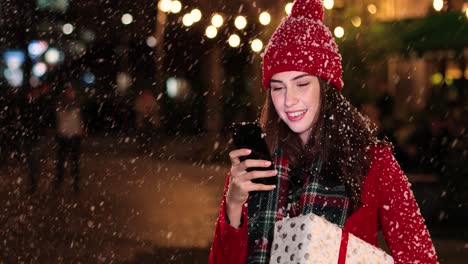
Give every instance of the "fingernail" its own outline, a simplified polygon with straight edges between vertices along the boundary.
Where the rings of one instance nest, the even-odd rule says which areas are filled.
[[[271,162],[270,161],[266,161],[265,164],[267,166],[271,165]]]
[[[252,153],[251,152],[251,150],[249,149],[245,152],[248,154]]]

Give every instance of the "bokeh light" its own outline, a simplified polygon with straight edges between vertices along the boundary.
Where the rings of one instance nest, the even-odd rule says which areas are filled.
[[[343,27],[339,26],[335,28],[334,31],[334,35],[338,38],[342,38],[344,35],[344,31]]]
[[[244,29],[246,27],[247,23],[247,21],[245,17],[243,16],[239,16],[235,19],[234,23],[237,29]]]
[[[269,13],[265,11],[266,12],[262,12],[259,17],[259,20],[262,25],[268,25],[271,21],[271,17]]]
[[[228,42],[231,47],[238,47],[240,44],[240,38],[237,34],[233,34],[229,37]]]
[[[218,28],[222,26],[224,22],[224,20],[222,16],[218,14],[214,14],[211,20],[212,25]]]
[[[252,41],[251,46],[252,50],[255,52],[260,52],[262,50],[263,46],[263,42],[259,39],[256,39]]]
[[[207,27],[205,33],[208,38],[212,38],[211,39],[216,37],[217,33],[217,28],[214,26],[211,25]]]

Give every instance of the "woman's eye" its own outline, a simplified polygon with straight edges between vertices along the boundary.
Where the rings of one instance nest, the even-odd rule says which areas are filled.
[[[279,91],[284,88],[282,87],[272,87],[272,89],[271,87],[272,91]]]
[[[311,83],[307,82],[309,83],[299,83],[298,86],[303,87],[307,86]]]

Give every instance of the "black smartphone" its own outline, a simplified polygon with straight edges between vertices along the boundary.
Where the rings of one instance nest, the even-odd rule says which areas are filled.
[[[257,170],[262,171],[275,169],[271,155],[267,144],[265,139],[265,135],[262,130],[259,123],[243,122],[241,123],[235,123],[231,126],[233,142],[237,149],[245,148],[253,150],[248,156],[244,156],[240,157],[240,160],[243,161],[247,159],[252,159],[267,160],[273,163],[268,167],[262,167],[248,168],[247,172]],[[268,185],[277,185],[277,176],[272,176],[272,177],[253,179],[252,182],[257,183]]]

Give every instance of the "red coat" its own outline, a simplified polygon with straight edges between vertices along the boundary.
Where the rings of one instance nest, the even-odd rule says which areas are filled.
[[[371,148],[370,154],[372,162],[369,172],[362,184],[362,207],[346,219],[344,229],[371,244],[377,246],[378,231],[380,226],[387,244],[396,263],[437,263],[437,257],[429,234],[407,179],[389,148],[381,146]],[[248,238],[247,221],[247,212],[244,207],[242,216],[244,223],[238,230],[225,222],[225,200],[224,195],[216,227],[215,234],[209,257],[209,264],[231,264],[245,263],[246,259]],[[229,186],[226,180],[225,192]]]

